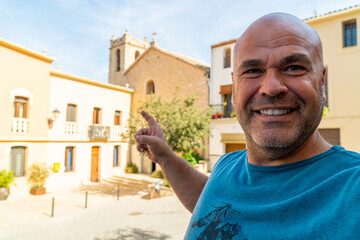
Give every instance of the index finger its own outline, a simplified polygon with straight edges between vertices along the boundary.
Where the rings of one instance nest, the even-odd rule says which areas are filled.
[[[158,126],[158,124],[154,118],[149,114],[145,111],[141,111],[141,115],[144,117],[147,122],[149,126],[149,127],[154,126]]]

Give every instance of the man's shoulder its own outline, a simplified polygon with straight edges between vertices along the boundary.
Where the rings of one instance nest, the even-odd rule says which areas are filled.
[[[213,169],[213,173],[214,172],[218,171],[222,169],[227,169],[229,170],[228,166],[235,166],[235,163],[244,162],[241,160],[246,159],[247,159],[247,150],[241,150],[239,151],[238,151],[227,153],[220,157],[218,161],[216,163]]]
[[[360,160],[360,153],[354,151],[348,150],[343,147],[339,145],[335,146],[333,146],[332,149],[335,150],[336,155],[337,154],[339,154],[347,158],[351,158],[355,160]]]
[[[227,153],[222,156],[221,158],[227,158],[240,157],[245,154],[247,154],[247,149],[243,150],[241,150]]]
[[[240,158],[244,157],[247,158],[247,150],[245,149],[246,150],[241,150],[228,153],[225,154],[219,158],[218,162],[233,161],[235,160],[236,161]]]

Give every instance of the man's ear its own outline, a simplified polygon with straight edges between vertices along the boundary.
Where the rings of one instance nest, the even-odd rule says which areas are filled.
[[[325,101],[327,97],[325,91],[325,86],[327,74],[327,70],[328,70],[326,65],[323,66],[322,74],[321,85],[322,91],[322,95],[323,101]]]
[[[231,101],[233,106],[235,106],[234,103],[234,79],[233,72],[231,72],[232,84],[233,82],[232,87],[232,96]]]

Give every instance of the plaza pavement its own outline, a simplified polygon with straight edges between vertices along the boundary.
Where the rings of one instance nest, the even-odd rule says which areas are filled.
[[[153,199],[149,199],[147,184],[157,180],[144,175],[131,175],[127,174],[118,178],[120,189],[120,197],[117,201],[117,185],[106,183],[87,184],[76,188],[52,188],[45,195],[37,196],[31,196],[22,184],[11,188],[11,193],[8,199],[0,202],[0,239],[12,240],[19,239],[25,240],[29,239],[34,240],[83,240],[118,240],[151,239],[167,240],[174,239],[183,239],[191,214],[185,209],[174,195]],[[51,217],[52,198],[55,198],[54,217]],[[85,208],[85,194],[88,190],[88,197],[87,208]]]

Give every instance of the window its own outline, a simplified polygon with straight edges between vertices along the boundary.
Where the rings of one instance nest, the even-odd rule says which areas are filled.
[[[114,155],[113,162],[113,166],[116,167],[120,166],[120,158],[121,150],[121,146],[114,146]]]
[[[231,100],[232,99],[232,95],[231,93],[229,94],[224,94],[223,97],[223,109],[224,117],[230,117],[231,113],[233,112],[233,108]]]
[[[121,125],[121,120],[122,112],[118,110],[115,111],[114,120],[114,125]]]
[[[224,117],[230,117],[231,113],[233,112],[232,99],[232,84],[229,85],[224,85],[220,86],[220,93],[222,96],[223,118]]]
[[[154,81],[151,80],[147,82],[146,87],[146,94],[154,94],[155,92],[155,90]]]
[[[334,128],[336,129],[319,129],[318,128],[319,132],[326,141],[333,145],[340,145],[340,129],[338,128]]]
[[[74,157],[75,151],[75,147],[66,147],[65,156],[65,172],[69,172],[74,171],[74,163],[75,155]]]
[[[28,99],[23,97],[20,97],[16,96],[14,102],[14,117],[19,118],[27,118],[28,116]]]
[[[77,106],[73,104],[68,104],[67,106],[67,110],[66,121],[72,122],[76,122],[77,108]]]
[[[26,157],[26,147],[19,146],[17,147],[12,147],[11,150],[10,167],[10,171],[13,171],[15,177],[24,176],[25,176]]]
[[[116,71],[120,71],[120,49],[117,49],[116,52]]]
[[[343,29],[344,43],[343,45],[344,47],[355,46],[357,45],[357,33],[356,20],[350,20],[352,21],[344,22],[343,25]]]
[[[140,56],[140,52],[138,51],[136,51],[135,54],[135,60]]]
[[[231,50],[232,49],[228,48],[225,50],[224,59],[224,68],[229,68],[231,65]]]
[[[101,124],[101,115],[102,109],[100,108],[94,108],[93,113],[93,124]]]

